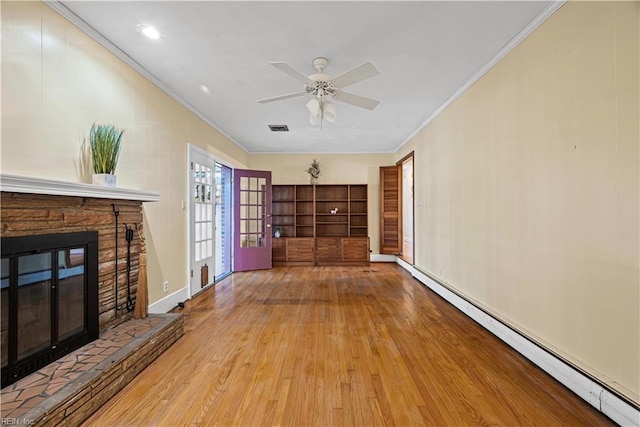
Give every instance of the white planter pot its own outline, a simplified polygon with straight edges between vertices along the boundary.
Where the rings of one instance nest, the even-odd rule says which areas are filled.
[[[111,174],[92,174],[92,183],[96,185],[106,186],[111,187],[116,187],[116,176]]]

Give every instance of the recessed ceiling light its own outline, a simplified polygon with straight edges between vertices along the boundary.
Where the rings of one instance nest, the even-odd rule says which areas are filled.
[[[209,94],[210,94],[210,91],[208,87],[204,85],[201,85],[200,88],[204,93]]]
[[[151,26],[143,25],[142,24],[138,26],[139,30],[147,37],[155,40],[160,38],[160,34],[157,29]]]

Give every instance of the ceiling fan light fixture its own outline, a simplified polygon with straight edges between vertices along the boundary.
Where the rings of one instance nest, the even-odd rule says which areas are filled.
[[[320,115],[316,115],[310,114],[309,119],[311,125],[315,126],[320,125],[321,121],[321,119]]]
[[[311,115],[311,116],[318,117],[320,113],[320,103],[317,98],[312,98],[307,102],[306,106]]]
[[[323,116],[328,122],[333,123],[335,122],[336,118],[336,111],[335,107],[332,103],[328,102],[324,102],[323,105]]]

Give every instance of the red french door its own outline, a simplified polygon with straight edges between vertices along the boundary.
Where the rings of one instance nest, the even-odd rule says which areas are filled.
[[[234,198],[235,202],[234,217],[235,221],[234,242],[234,271],[242,271],[262,269],[268,269],[272,267],[271,228],[271,172],[234,169]]]

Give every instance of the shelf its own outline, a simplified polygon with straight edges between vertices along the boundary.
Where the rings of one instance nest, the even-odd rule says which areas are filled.
[[[273,208],[277,213],[274,217],[274,223],[280,222],[289,224],[296,222],[293,226],[281,227],[282,239],[274,245],[273,260],[279,265],[369,265],[368,212],[368,186],[364,184],[319,184],[317,185],[273,185]],[[338,212],[332,215],[331,210],[338,208]]]

